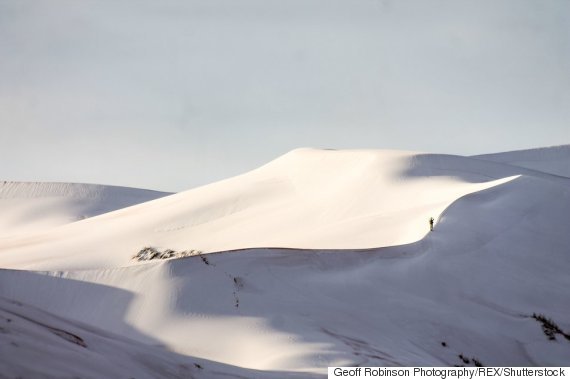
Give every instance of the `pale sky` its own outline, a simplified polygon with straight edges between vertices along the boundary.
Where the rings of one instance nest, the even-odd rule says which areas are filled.
[[[251,170],[296,147],[396,149],[467,155],[570,143],[570,0],[397,0],[207,0],[201,1],[85,0],[0,0],[0,180],[86,182],[180,191]]]

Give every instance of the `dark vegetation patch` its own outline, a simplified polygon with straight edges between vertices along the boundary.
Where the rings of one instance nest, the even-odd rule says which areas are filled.
[[[570,340],[570,334],[566,333],[551,319],[542,314],[533,313],[531,317],[541,324],[542,330],[546,337],[550,340],[556,340],[556,334],[561,335],[568,340]]]
[[[464,367],[467,365],[473,365],[476,367],[484,367],[484,366],[481,362],[481,361],[476,358],[472,357],[471,358],[467,356],[462,353],[461,353],[457,355],[457,356],[461,362],[462,363],[456,364],[454,364],[454,367]],[[444,341],[441,341],[440,343],[442,347],[448,347],[448,343]]]
[[[458,356],[462,363],[463,364],[456,364],[453,366],[458,367],[465,367],[465,365],[469,365],[472,364],[476,367],[484,367],[484,366],[481,362],[481,361],[475,358],[470,358],[462,354],[459,354]]]
[[[209,265],[210,265],[210,262],[209,261],[205,256],[198,254],[202,260],[204,264]]]
[[[170,249],[161,250],[157,248],[153,247],[145,247],[132,257],[133,260],[140,261],[161,260],[165,259],[180,258],[191,256],[200,255],[202,252],[198,250],[191,250],[177,251]]]
[[[464,364],[470,364],[471,362],[471,360],[463,355],[464,354],[459,354],[458,356]]]
[[[473,364],[477,367],[484,367],[484,366],[480,361],[475,358],[472,358],[472,360]]]

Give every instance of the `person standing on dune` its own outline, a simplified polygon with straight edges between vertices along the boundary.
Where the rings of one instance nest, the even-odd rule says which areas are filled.
[[[433,231],[434,225],[434,219],[432,216],[429,221],[430,229],[430,231]]]

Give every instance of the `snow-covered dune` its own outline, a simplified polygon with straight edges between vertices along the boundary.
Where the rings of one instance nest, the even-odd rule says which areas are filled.
[[[129,339],[137,349],[146,349],[161,362],[187,365],[198,361],[204,378],[211,372],[251,378],[294,377],[324,377],[328,365],[423,365],[566,366],[570,364],[570,261],[567,216],[570,212],[570,178],[478,158],[390,151],[328,151],[299,149],[242,176],[24,237],[3,239],[0,243],[0,266],[16,268],[0,270],[0,297],[19,301],[70,321],[74,335],[86,333],[72,326],[77,322],[111,334],[115,340]],[[161,249],[237,250],[140,263],[129,259],[138,248],[149,245]],[[134,355],[126,358],[133,370],[144,364]],[[100,345],[100,354],[111,354],[120,342],[113,346]],[[428,232],[428,217],[438,218],[434,232]],[[49,271],[25,271],[30,267]],[[172,351],[169,356],[158,345]]]
[[[0,298],[0,378],[93,378],[118,379],[131,378],[150,379],[163,378],[167,379],[188,378],[220,379],[229,377],[266,378],[281,379],[285,373],[267,371],[261,372],[230,366],[193,357],[180,355],[172,352],[162,346],[145,344],[76,321],[72,321],[16,301]],[[294,375],[287,373],[288,377],[308,379],[313,375]]]
[[[533,149],[521,150],[501,153],[480,155],[474,156],[477,158],[514,165],[561,176],[570,177],[570,145],[555,146]]]
[[[429,231],[428,222],[430,217],[437,218],[446,207],[463,195],[501,184],[527,171],[521,168],[457,156],[431,155],[393,151],[368,150],[340,151],[301,149],[291,152],[258,169],[237,177],[61,227],[51,231],[18,238],[0,240],[1,263],[4,267],[42,269],[81,269],[124,266],[132,263],[131,257],[146,246],[179,251],[195,250],[207,252],[258,247],[281,247],[319,249],[371,248],[404,244],[420,240]]]
[[[89,184],[67,183],[18,182],[0,181],[0,238],[12,235],[22,235],[40,231],[105,213],[165,196],[170,193],[130,188]]]

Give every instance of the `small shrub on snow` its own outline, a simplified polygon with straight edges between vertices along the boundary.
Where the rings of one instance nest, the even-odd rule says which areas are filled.
[[[210,265],[210,263],[208,259],[206,257],[199,254],[204,264],[209,265]]]
[[[536,320],[541,323],[542,329],[544,333],[548,338],[550,340],[556,340],[556,334],[562,334],[566,339],[570,340],[570,334],[566,334],[554,321],[544,316],[546,315],[533,313],[532,317]]]
[[[472,358],[472,360],[473,364],[477,367],[484,367],[484,366],[480,361],[475,358]]]
[[[132,257],[133,260],[142,261],[147,261],[160,259],[164,259],[181,258],[196,255],[200,255],[202,251],[194,250],[176,251],[171,249],[167,249],[163,251],[153,247],[145,247]]]

